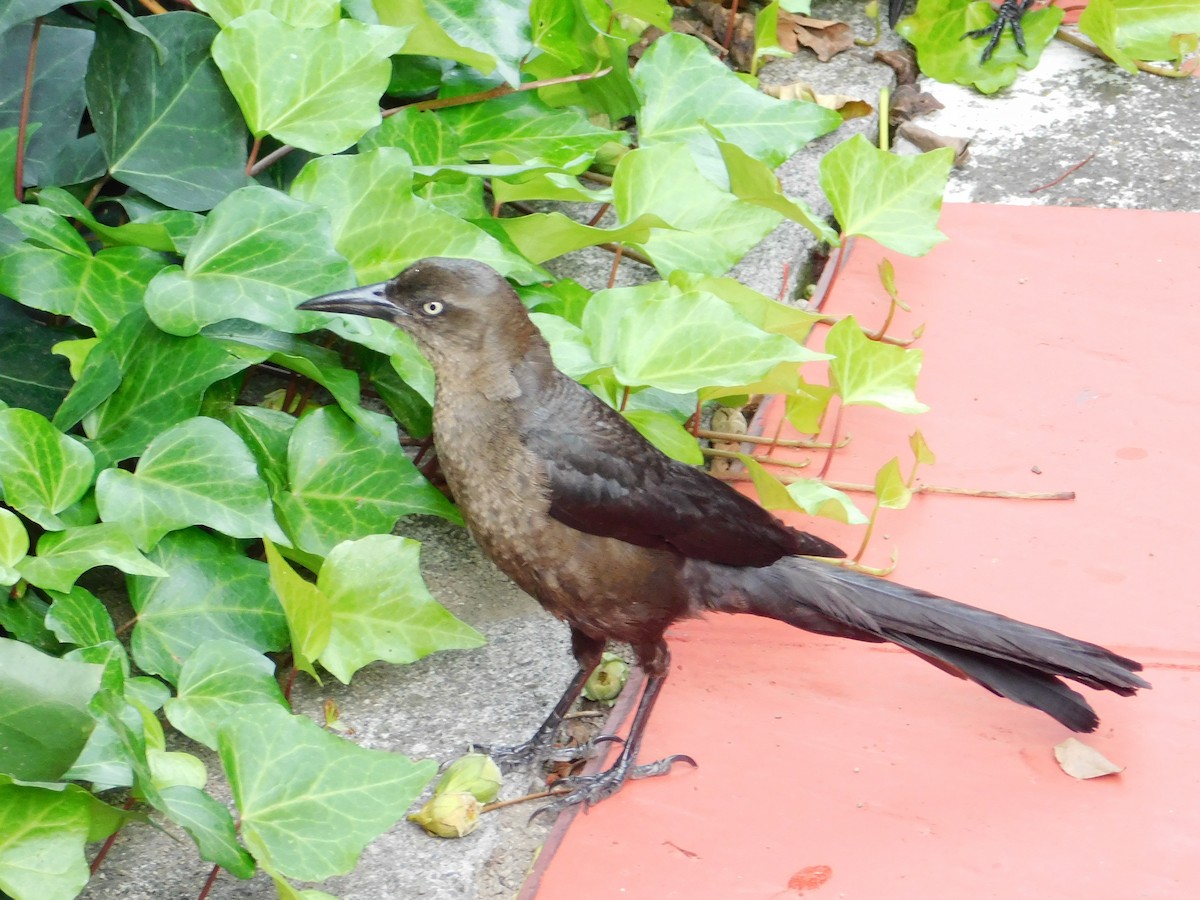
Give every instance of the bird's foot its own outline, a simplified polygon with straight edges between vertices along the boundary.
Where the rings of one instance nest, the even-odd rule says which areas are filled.
[[[469,749],[473,752],[485,753],[505,772],[516,768],[529,767],[546,762],[571,762],[589,759],[596,755],[596,745],[607,742],[624,743],[620,737],[609,735],[602,735],[581,744],[570,746],[555,746],[552,735],[549,740],[538,736],[517,745],[491,745],[471,744]]]
[[[543,814],[554,815],[572,806],[581,804],[586,808],[615,794],[627,780],[661,776],[667,773],[674,763],[681,762],[697,767],[695,760],[685,754],[675,754],[647,764],[635,765],[627,754],[623,753],[611,768],[595,774],[571,776],[559,780],[553,787],[565,786],[568,790],[555,800],[536,811],[530,820]]]
[[[961,39],[972,38],[982,38],[986,36],[990,38],[981,55],[980,60],[981,65],[988,62],[999,43],[1006,28],[1011,28],[1015,42],[1021,53],[1027,55],[1021,20],[1035,0],[1005,0],[996,11],[997,17],[992,23],[983,28],[967,32]]]

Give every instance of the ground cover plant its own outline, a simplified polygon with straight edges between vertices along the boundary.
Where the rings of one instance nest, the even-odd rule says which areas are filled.
[[[759,294],[725,277],[727,269],[786,217],[833,245],[864,235],[900,253],[923,254],[944,237],[935,228],[952,151],[897,158],[855,136],[823,156],[820,179],[836,228],[783,192],[772,168],[843,122],[838,112],[811,102],[770,98],[719,61],[699,38],[670,32],[671,7],[658,0],[418,2],[414,0],[208,0],[179,4],[13,0],[0,16],[0,544],[0,892],[49,900],[76,896],[90,877],[85,849],[134,817],[168,818],[190,834],[201,857],[241,878],[264,869],[283,897],[323,895],[291,886],[351,871],[364,845],[398,821],[437,769],[434,762],[360,747],[288,708],[285,688],[296,671],[346,681],[369,662],[407,663],[440,649],[477,647],[483,637],[437,604],[420,581],[417,543],[391,532],[410,513],[459,518],[452,504],[417,469],[401,441],[429,437],[433,375],[406,337],[376,320],[336,320],[295,310],[306,297],[388,277],[426,255],[475,257],[514,281],[565,370],[590,386],[668,453],[699,465],[696,408],[767,391],[787,396],[789,420],[814,433],[833,402],[920,412],[914,389],[921,354],[844,319],[829,332],[830,384],[808,384],[799,366],[824,357],[803,343],[820,314]],[[593,293],[542,268],[549,259],[602,243],[651,264],[660,281]],[[764,502],[862,522],[857,506],[820,481],[781,482],[752,464]],[[196,756],[167,749],[167,726],[217,751],[237,809],[234,814],[204,790],[210,773]],[[538,201],[610,204],[616,222],[604,226],[526,204]],[[904,482],[895,463],[886,466],[880,503],[900,504]],[[364,381],[392,416],[360,399]],[[116,572],[120,597],[98,590]],[[639,46],[650,25],[668,33]],[[886,270],[880,288],[900,300]]]

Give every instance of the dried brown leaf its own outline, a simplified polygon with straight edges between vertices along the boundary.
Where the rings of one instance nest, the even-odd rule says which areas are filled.
[[[874,54],[874,58],[888,65],[895,71],[898,85],[915,84],[919,71],[916,60],[915,52],[910,48],[893,50],[878,51]]]
[[[826,62],[837,54],[854,46],[854,36],[852,28],[846,23],[834,20],[822,20],[780,11],[779,16],[777,34],[781,46],[790,51],[795,52],[799,46],[805,46],[814,51],[820,61]]]
[[[897,129],[897,134],[907,140],[923,152],[944,147],[950,147],[955,153],[954,165],[961,168],[969,159],[969,149],[970,139],[965,138],[944,136],[912,124],[911,122],[902,122]]]
[[[753,15],[739,12],[734,18],[733,32],[728,47],[729,57],[736,67],[744,71],[750,71],[753,63],[755,50],[755,19]],[[712,27],[713,39],[719,44],[724,46],[729,27],[731,13],[719,4],[705,0],[697,0],[691,6]]]
[[[891,124],[896,124],[914,119],[945,107],[932,94],[919,90],[914,84],[902,84],[897,86],[892,96],[891,107],[889,115]]]
[[[1054,747],[1055,757],[1063,771],[1075,778],[1082,780],[1117,774],[1123,771],[1125,767],[1117,765],[1106,758],[1100,752],[1072,736]]]
[[[762,92],[779,99],[801,100],[815,103],[838,112],[844,120],[870,115],[875,110],[867,101],[844,94],[820,94],[807,82],[798,81],[782,85],[763,85]]]

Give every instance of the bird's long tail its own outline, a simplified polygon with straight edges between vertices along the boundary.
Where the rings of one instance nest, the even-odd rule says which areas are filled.
[[[749,613],[773,618],[810,631],[867,641],[891,641],[956,676],[970,679],[998,695],[1045,712],[1073,731],[1091,732],[1100,720],[1084,698],[1061,681],[1059,675],[1094,688],[1129,696],[1150,684],[1136,674],[1142,665],[1099,646],[1046,629],[859,572],[800,557],[790,557],[760,569],[737,569],[709,564],[694,575],[708,581],[704,606],[713,611]]]

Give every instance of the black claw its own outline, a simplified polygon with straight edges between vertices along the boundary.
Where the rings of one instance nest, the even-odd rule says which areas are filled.
[[[630,765],[627,759],[623,757],[611,768],[603,772],[587,775],[568,776],[555,783],[568,789],[560,797],[540,808],[530,816],[529,823],[542,814],[555,815],[572,806],[582,805],[585,810],[590,806],[615,794],[625,781],[665,775],[674,763],[683,762],[698,768],[694,759],[684,754],[676,754],[650,763],[639,765]]]
[[[1006,27],[1011,28],[1016,45],[1023,55],[1027,55],[1021,19],[1032,5],[1033,0],[1005,0],[996,11],[998,17],[986,27],[967,32],[959,39],[990,37],[980,57],[981,65],[988,62],[998,45]]]

